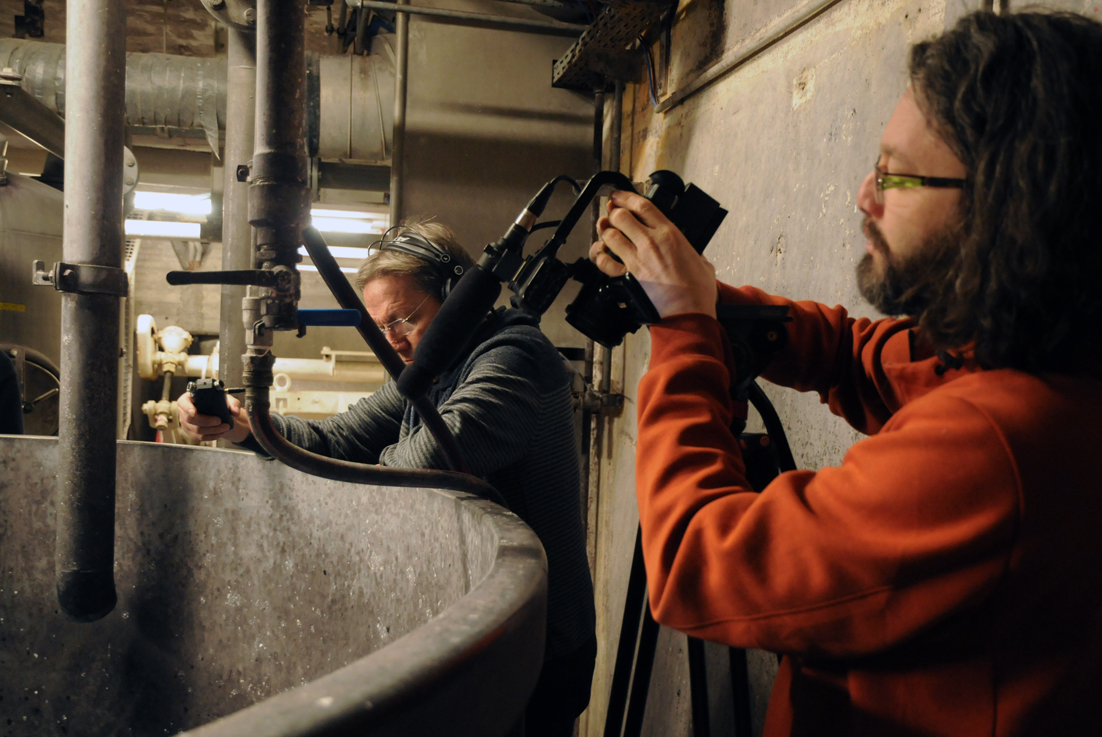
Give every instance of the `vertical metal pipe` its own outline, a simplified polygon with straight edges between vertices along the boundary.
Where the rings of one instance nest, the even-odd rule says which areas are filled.
[[[256,38],[254,33],[227,26],[228,35],[227,114],[226,118],[225,173],[223,204],[222,270],[246,270],[254,268],[252,233],[248,215],[248,183],[238,181],[237,166],[249,164],[253,157],[256,104]],[[240,387],[242,379],[242,357],[246,350],[245,335],[241,318],[242,300],[247,292],[245,286],[223,285],[221,291],[219,377],[229,386]]]
[[[257,58],[257,95],[255,132],[256,154],[263,156],[280,156],[302,160],[300,166],[305,169],[305,143],[303,137],[305,129],[305,20],[303,0],[258,0]],[[301,171],[301,180],[306,182],[306,171]]]
[[[403,215],[402,172],[404,161],[404,145],[406,124],[408,59],[409,45],[409,14],[398,12],[396,22],[397,48],[396,54],[394,111],[392,139],[390,196],[390,221],[392,225],[399,223]],[[397,5],[408,5],[410,0],[397,0]]]
[[[625,88],[623,81],[616,81],[612,106],[612,119],[610,129],[610,158],[609,169],[613,171],[621,171],[621,148],[623,99]]]
[[[300,280],[295,266],[300,259],[298,249],[309,213],[310,194],[305,134],[306,80],[304,0],[258,0],[255,142],[249,197],[249,221],[255,230],[255,266],[271,272],[276,278],[275,287],[250,288],[242,304],[243,327],[247,330],[245,363],[241,380],[246,388],[246,406],[249,412],[266,411],[273,374],[273,330],[296,329]]]
[[[625,87],[623,81],[615,81],[610,137],[610,154],[609,169],[620,173],[621,167],[622,123],[623,101]],[[596,352],[601,363],[599,391],[603,394],[608,394],[611,390],[612,356],[612,350],[599,346]],[[622,344],[619,350],[623,350]]]
[[[120,303],[118,295],[66,293],[62,297],[62,330],[60,420],[57,498],[56,581],[59,604],[70,620],[89,622],[103,617],[116,606],[113,572],[116,451]],[[66,140],[63,253],[65,262],[121,269],[123,260],[122,197],[125,73],[125,7],[122,0],[70,0],[68,6],[66,79]]]
[[[599,410],[592,413],[588,430],[589,440],[588,468],[586,473],[587,491],[586,496],[587,542],[587,553],[590,562],[591,574],[598,585],[596,560],[597,556],[601,498],[601,461],[607,436],[605,431],[606,419],[603,413]],[[602,168],[613,171],[619,171],[621,162],[620,150],[624,85],[617,81],[611,101],[602,100],[602,107],[611,104],[611,114],[607,165],[604,160],[602,141]],[[600,395],[607,395],[611,388],[611,351],[589,340],[587,344],[587,371],[592,386]]]
[[[583,473],[583,507],[586,511],[585,524],[587,557],[589,564],[591,579],[596,577],[596,543],[598,523],[598,490],[599,460],[594,460],[594,454],[599,454],[599,438],[595,431],[597,426],[595,420],[599,413],[583,409],[582,422],[583,451],[586,463]],[[599,90],[594,93],[594,166],[596,171],[604,170],[605,91]],[[583,378],[587,386],[583,387],[583,391],[588,391],[594,377],[594,359],[596,342],[587,338],[585,346]],[[597,238],[596,226],[600,215],[600,198],[594,198],[591,213],[591,241],[595,242]]]
[[[249,221],[255,229],[257,266],[277,272],[278,287],[260,289],[261,313],[267,329],[286,330],[297,328],[298,274],[294,267],[301,259],[297,251],[302,242],[301,234],[309,216],[308,163],[305,138],[306,80],[305,43],[305,0],[258,0],[255,142],[251,183],[249,189]]]

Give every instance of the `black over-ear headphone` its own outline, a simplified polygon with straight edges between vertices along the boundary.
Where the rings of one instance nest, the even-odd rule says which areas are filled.
[[[441,279],[443,285],[438,296],[442,303],[464,273],[464,267],[456,262],[449,253],[412,229],[399,226],[400,230],[398,235],[389,239],[384,235],[379,251],[392,251],[414,256],[430,264],[437,272]]]

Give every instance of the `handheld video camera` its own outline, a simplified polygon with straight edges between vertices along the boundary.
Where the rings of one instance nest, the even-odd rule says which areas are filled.
[[[555,258],[556,238],[568,223],[569,213],[547,246],[525,261],[521,271],[508,285],[515,295],[513,305],[543,314],[570,278],[582,283],[582,289],[566,310],[566,321],[588,337],[609,348],[619,344],[627,333],[633,333],[643,325],[656,323],[660,317],[638,281],[629,273],[615,278],[602,273],[589,259],[583,258],[568,266]],[[652,174],[643,194],[680,230],[698,253],[703,251],[727,214],[717,201],[693,184],[685,185],[678,175],[669,171],[659,171]],[[612,172],[602,172],[596,176],[578,197],[578,201],[587,206],[597,190],[588,195],[593,181]],[[624,189],[631,187],[624,177],[613,175],[625,180],[610,182]]]
[[[579,295],[567,309],[567,321],[585,335],[609,348],[619,344],[627,333],[660,320],[657,311],[634,276],[608,277],[585,258],[568,265],[556,258],[559,249],[600,191],[606,187],[635,192],[634,184],[620,172],[603,171],[596,174],[581,188],[568,177],[558,177],[544,185],[501,238],[487,246],[475,267],[468,270],[449,295],[419,343],[413,363],[405,367],[398,379],[398,390],[406,397],[420,396],[453,361],[497,299],[503,282],[514,292],[513,305],[542,316],[572,277],[583,285]],[[714,199],[692,184],[686,186],[675,173],[660,170],[651,175],[644,194],[679,228],[697,251],[701,253],[727,214]],[[523,256],[524,243],[535,229],[557,183],[568,180],[581,190],[545,245],[528,257]]]
[[[195,407],[199,414],[218,417],[232,429],[234,425],[234,419],[227,405],[225,396],[226,392],[223,381],[208,378],[188,381],[187,390]]]
[[[591,339],[609,348],[619,344],[627,333],[635,333],[642,325],[657,323],[661,317],[632,273],[610,278],[586,258],[573,265],[573,278],[582,283],[582,289],[566,310],[566,321]],[[679,176],[669,171],[659,171],[651,175],[649,185],[644,194],[683,234],[698,253],[702,253],[727,214],[714,199],[692,184],[685,185]]]

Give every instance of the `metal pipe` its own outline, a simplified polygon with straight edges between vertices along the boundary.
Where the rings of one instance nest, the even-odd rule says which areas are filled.
[[[623,99],[626,85],[621,81],[615,81],[610,137],[609,170],[617,172],[621,172],[622,161],[621,156],[623,114]],[[611,392],[612,350],[600,346],[597,351],[601,362],[599,392],[606,395]]]
[[[372,0],[349,0],[349,5],[359,8],[398,13],[399,23],[406,14],[420,15],[453,21],[460,24],[486,28],[572,37],[579,37],[589,26],[555,21],[543,21],[443,9],[410,6],[401,0],[395,3]]]
[[[597,532],[599,520],[602,445],[605,439],[604,427],[605,419],[599,409],[590,418],[589,434],[591,447],[588,459],[587,480],[587,551],[591,556],[591,572],[596,573],[595,561],[597,548]],[[624,84],[616,81],[612,102],[612,115],[609,134],[609,157],[607,170],[619,172],[621,165],[620,151]],[[609,394],[611,387],[611,351],[600,344],[593,343],[591,347],[587,345],[592,385],[599,394]]]
[[[229,42],[231,58],[202,58],[134,52],[127,55],[126,125],[134,132],[170,131],[174,136],[192,137],[200,130],[213,151],[218,149],[220,132],[239,122],[228,110],[229,66],[232,62],[232,33]],[[310,127],[316,131],[320,148],[317,155],[325,158],[383,161],[390,157],[386,142],[390,134],[385,128],[392,106],[391,54],[382,52],[366,57],[342,55],[319,55],[318,87],[307,93],[313,98],[307,108]],[[65,45],[0,38],[0,68],[9,67],[22,78],[19,83],[30,96],[61,117],[65,116]],[[357,107],[354,119],[348,102],[350,80]],[[33,130],[40,135],[46,126],[37,123]],[[58,136],[63,136],[60,117],[57,121]],[[248,111],[248,120],[254,120],[254,111]],[[255,50],[249,55],[255,67]]]
[[[492,501],[507,509],[509,508],[499,491],[477,477],[463,473],[421,469],[393,468],[371,464],[356,463],[322,456],[295,446],[278,434],[271,422],[269,396],[266,388],[250,387],[246,390],[245,403],[254,436],[261,447],[274,458],[304,473],[338,481],[385,486],[447,488],[467,492]]]
[[[623,110],[623,99],[625,88],[623,81],[615,81],[612,115],[612,120],[610,126],[610,149],[609,170],[616,171],[621,171],[622,116]]]
[[[598,488],[599,460],[594,459],[595,448],[599,447],[596,420],[599,415],[584,408],[587,404],[583,401],[582,420],[583,451],[586,461],[583,473],[586,549],[591,578],[596,578],[597,532],[599,523]],[[595,171],[604,170],[604,132],[606,101],[606,92],[597,89],[594,100],[594,131],[593,154]],[[592,385],[594,370],[595,341],[587,337],[585,345],[583,379],[583,398]],[[600,199],[594,199],[591,211],[591,241],[597,241],[597,222],[600,216]]]
[[[20,86],[18,74],[14,79],[0,72],[0,121],[60,159],[64,159],[65,124],[62,118],[25,90]]]
[[[399,13],[396,22],[397,47],[396,51],[394,113],[392,128],[392,144],[390,188],[390,221],[392,225],[400,223],[402,214],[402,171],[404,163],[404,146],[406,127],[408,57],[409,47],[409,16],[404,13]],[[409,0],[399,0],[392,8],[408,7]]]
[[[777,18],[768,26],[741,42],[727,58],[703,71],[689,83],[660,102],[655,108],[656,112],[665,113],[726,74],[811,21],[827,10],[840,2],[840,0],[809,0],[800,5],[793,7]]]
[[[368,13],[366,11],[358,13],[353,45],[353,50],[354,54],[364,54],[364,44],[366,36],[367,22]]]
[[[610,138],[609,170],[621,173],[622,118],[625,84],[621,81],[615,82]],[[600,365],[598,391],[602,394],[607,394],[611,392],[612,350],[598,345],[596,352]]]
[[[544,10],[573,12],[577,10],[578,6],[573,0],[502,0],[511,4],[528,5],[542,12]]]
[[[256,90],[256,34],[228,26],[227,115],[225,151],[225,172],[223,202],[223,239],[222,270],[243,270],[253,268],[252,230],[248,215],[248,183],[239,180],[237,168],[252,161],[255,134]],[[246,351],[245,333],[240,315],[242,300],[246,295],[246,286],[223,285],[221,289],[219,378],[229,387],[240,387],[242,379],[242,357]]]
[[[313,359],[291,358],[276,358],[273,368],[273,375],[285,374],[291,380],[321,382],[383,385],[387,380],[387,373],[371,354],[363,352],[364,360],[353,360],[343,361],[330,358]],[[216,372],[221,377],[221,360],[220,356],[202,355],[188,355],[182,367],[176,372],[178,376],[211,378]],[[237,364],[241,363],[240,356],[236,356]],[[240,375],[236,385],[240,387]]]
[[[276,286],[260,290],[262,320],[269,331],[297,329],[297,303],[300,293],[300,278],[295,266],[301,259],[298,253],[302,231],[309,218],[309,167],[305,144],[306,71],[305,56],[305,6],[303,0],[258,0],[256,111],[254,152],[249,191],[249,220],[254,229],[256,267],[273,270],[278,280]]]
[[[126,54],[126,82],[125,111],[128,125],[176,129],[203,129],[213,148],[218,143],[218,132],[225,120],[225,60],[152,53]],[[0,66],[9,68],[23,77],[21,86],[52,111],[68,119],[66,107],[67,65],[65,45],[0,38]]]
[[[96,621],[112,610],[117,600],[113,577],[117,402],[118,392],[120,306],[119,295],[66,292],[62,297],[61,395],[60,400],[55,572],[59,604],[68,618],[82,622]],[[95,265],[120,270],[123,262],[122,193],[125,75],[125,4],[120,0],[71,0],[68,7],[67,104],[63,255],[66,263]]]

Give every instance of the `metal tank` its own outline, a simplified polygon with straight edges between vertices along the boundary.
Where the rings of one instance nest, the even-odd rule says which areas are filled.
[[[469,494],[444,490],[360,486],[312,477],[247,453],[202,448],[119,442],[115,571],[120,602],[106,618],[90,624],[73,624],[59,612],[55,593],[53,557],[57,440],[52,438],[0,436],[0,733],[7,735],[165,735],[187,730],[193,737],[324,735],[501,735],[513,729],[539,673],[544,645],[546,565],[542,548],[533,532],[510,513]]]

